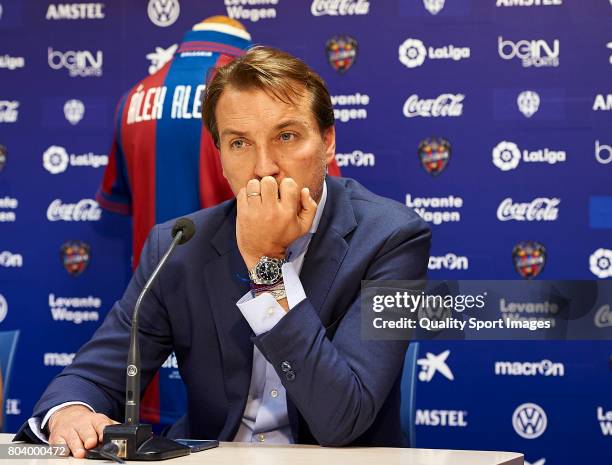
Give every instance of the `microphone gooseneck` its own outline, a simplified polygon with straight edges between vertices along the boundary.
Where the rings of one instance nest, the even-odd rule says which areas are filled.
[[[130,341],[127,363],[126,380],[126,390],[125,423],[131,425],[137,425],[140,421],[140,370],[141,366],[140,357],[140,349],[138,333],[138,323],[139,311],[144,298],[177,245],[183,244],[190,240],[195,233],[195,226],[193,222],[186,218],[181,218],[177,220],[172,229],[172,235],[173,239],[169,247],[154,270],[141,291],[139,296],[136,302],[132,318]]]

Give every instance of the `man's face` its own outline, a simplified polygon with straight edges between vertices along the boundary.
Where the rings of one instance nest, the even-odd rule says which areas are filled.
[[[273,176],[279,184],[286,177],[293,178],[300,188],[308,187],[314,200],[318,202],[321,195],[326,165],[332,161],[335,155],[335,132],[333,127],[321,134],[304,91],[303,96],[294,98],[296,104],[287,104],[260,89],[239,90],[230,86],[223,91],[216,105],[216,116],[223,173],[235,195],[245,186],[250,179],[260,179],[266,176]]]

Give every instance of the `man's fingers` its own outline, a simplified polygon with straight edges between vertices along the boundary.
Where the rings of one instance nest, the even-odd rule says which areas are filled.
[[[314,219],[316,212],[317,204],[314,200],[310,195],[309,189],[305,187],[301,191],[300,196],[302,209],[299,214],[300,222],[302,229],[302,233],[307,232],[310,228]]]
[[[278,201],[278,185],[276,181],[272,176],[266,176],[261,179],[260,183],[261,195],[261,200],[264,205],[275,205]]]
[[[80,426],[77,431],[77,433],[85,449],[90,449],[95,447],[98,443],[98,432],[94,429],[93,425],[90,424],[85,426]]]
[[[85,458],[85,451],[84,446],[79,436],[76,431],[73,429],[67,433],[63,435],[65,442],[71,450],[72,455],[76,458]]]
[[[97,418],[93,421],[93,426],[98,436],[98,440],[101,442],[103,439],[104,428],[108,425],[116,423],[112,420],[104,415],[99,414]]]
[[[280,194],[280,200],[282,204],[293,209],[298,210],[300,205],[300,195],[298,186],[296,182],[291,178],[284,178],[279,186]]]
[[[248,181],[246,188],[246,195],[247,201],[249,205],[256,205],[257,203],[261,203],[261,195],[255,195],[257,194],[261,194],[261,186],[259,181],[255,179],[252,179]]]

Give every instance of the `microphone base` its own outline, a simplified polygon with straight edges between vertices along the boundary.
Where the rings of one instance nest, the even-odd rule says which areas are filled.
[[[151,425],[145,424],[132,425],[128,424],[107,425],[104,430],[103,443],[97,447],[87,451],[86,458],[91,459],[102,459],[106,460],[108,458],[101,455],[100,451],[103,446],[109,443],[113,443],[117,445],[119,450],[116,456],[124,460],[149,461],[164,460],[183,456],[191,454],[190,448],[165,437],[153,436]]]

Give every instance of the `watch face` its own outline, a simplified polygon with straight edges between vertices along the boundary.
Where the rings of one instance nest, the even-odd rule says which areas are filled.
[[[256,268],[256,272],[257,278],[261,281],[266,284],[272,284],[279,279],[281,272],[280,266],[274,261],[267,260],[259,263]]]

